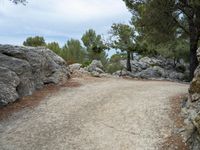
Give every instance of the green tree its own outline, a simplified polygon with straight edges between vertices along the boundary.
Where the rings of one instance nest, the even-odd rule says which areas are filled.
[[[85,51],[83,47],[82,47],[80,42],[79,40],[71,39],[72,40],[68,40],[66,44],[64,45],[61,56],[70,64],[77,63],[83,63],[85,60]]]
[[[30,46],[34,47],[41,46],[45,46],[46,44],[44,38],[39,36],[34,36],[36,37],[29,37],[26,39],[27,40],[23,42],[23,45],[26,46]]]
[[[169,41],[167,45],[166,43],[164,44],[159,44],[156,49],[157,52],[163,56],[167,58],[170,58],[174,60],[174,67],[176,67],[176,64],[181,60],[179,59],[183,59],[188,62],[189,48],[188,41],[182,40],[183,39],[178,39],[174,41]]]
[[[104,61],[106,56],[105,50],[109,48],[107,46],[103,41],[101,35],[97,35],[95,31],[93,29],[89,29],[82,37],[82,41],[87,50],[88,58],[88,59],[92,61],[92,60],[96,59],[99,60]]]
[[[174,37],[181,37],[188,38],[190,42],[189,41],[190,51],[190,77],[193,78],[194,72],[198,64],[197,56],[196,52],[197,52],[198,43],[200,38],[200,0],[123,0],[132,13],[133,17],[132,21],[138,28],[138,32],[147,38],[152,39],[157,42],[161,42],[166,41],[173,40]]]
[[[115,72],[123,69],[123,67],[120,62],[122,60],[123,60],[127,58],[126,54],[122,53],[118,53],[113,55],[112,55],[110,59],[109,58],[109,62],[107,66],[106,67],[106,72],[111,73],[111,74]]]
[[[135,36],[135,32],[133,28],[128,25],[124,24],[113,24],[111,28],[111,32],[110,32],[112,36],[111,39],[112,42],[111,45],[112,48],[119,49],[122,51],[126,51],[127,55],[127,70],[130,71],[131,71],[131,64],[130,62],[131,58],[131,54],[135,49],[135,44],[134,40]]]
[[[123,60],[127,58],[126,54],[124,53],[118,53],[113,55],[112,55],[109,61],[112,63],[116,63],[121,61],[119,60]]]
[[[106,67],[108,63],[108,56],[106,52],[107,51],[102,51],[96,58],[101,61],[103,66]]]
[[[156,45],[152,43],[151,43],[147,40],[140,36],[137,36],[135,39],[135,51],[139,54],[143,56],[156,56],[158,54],[156,50]]]
[[[62,50],[57,42],[50,42],[52,43],[48,43],[46,47],[53,51],[54,52],[58,55],[61,55],[62,51]]]

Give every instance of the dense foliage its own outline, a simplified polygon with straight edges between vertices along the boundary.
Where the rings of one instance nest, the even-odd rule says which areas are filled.
[[[119,50],[126,51],[127,53],[127,70],[130,71],[131,71],[131,66],[130,62],[131,58],[131,51],[132,53],[135,49],[135,44],[134,40],[135,36],[135,32],[133,28],[128,25],[124,24],[113,24],[111,28],[111,32],[110,32],[112,37],[111,38],[112,44],[111,42],[111,47],[117,49],[121,49]]]
[[[167,58],[172,58],[174,61],[174,65],[182,59],[186,62],[190,61],[189,60],[189,45],[188,41],[180,39],[178,39],[174,41],[169,41],[169,43],[162,44],[158,45],[156,50],[157,50],[158,53]]]
[[[61,48],[57,42],[46,43],[44,37],[37,36],[33,37],[28,37],[23,43],[24,46],[31,46],[33,47],[44,46],[48,48],[60,56],[70,64],[75,63],[80,63],[84,65],[82,66],[86,66],[90,64],[94,59],[101,60],[102,64],[105,65],[108,63],[107,55],[105,51],[106,48],[109,48],[103,42],[103,41],[100,35],[96,35],[95,31],[93,30],[89,30],[89,32],[86,32],[82,39],[85,43],[85,47],[83,46],[79,40],[73,39],[68,40],[65,45]]]
[[[41,46],[45,46],[46,44],[44,38],[39,36],[35,36],[37,37],[28,37],[23,43],[24,46],[30,46],[34,47]]]
[[[115,72],[123,69],[123,66],[121,66],[120,61],[126,59],[127,57],[125,53],[119,53],[112,55],[110,59],[109,58],[109,62],[107,66],[106,67],[106,72],[111,73],[111,74]]]
[[[152,56],[161,55],[165,57],[173,59],[175,64],[182,59],[190,62],[190,73],[191,79],[198,64],[196,51],[199,44],[200,34],[200,0],[123,0],[133,16],[131,20],[130,25],[118,23],[114,23],[111,27],[111,31],[109,33],[111,36],[111,40],[105,42],[101,35],[98,34],[92,29],[87,30],[81,38],[82,43],[78,40],[72,39],[67,41],[67,43],[61,48],[58,43],[54,42],[46,44],[44,38],[39,36],[27,38],[23,44],[26,46],[45,46],[53,51],[62,57],[70,63],[81,63],[85,65],[89,64],[93,59],[101,60],[104,66],[108,66],[108,63],[112,64],[109,70],[115,70],[117,62],[112,62],[112,58],[108,61],[106,50],[112,49],[121,50],[121,53],[126,53],[126,58],[122,58],[127,60],[127,70],[131,71],[130,59],[133,59],[133,53],[137,53],[144,56]],[[26,5],[27,0],[9,0],[16,4],[21,3]]]
[[[154,42],[157,44],[167,42],[168,45],[170,40],[171,41],[177,40],[177,38],[181,38],[189,41],[190,51],[190,70],[191,74],[190,75],[192,79],[194,71],[198,64],[196,53],[197,48],[200,37],[200,0],[123,0],[133,15],[132,22],[136,27],[140,35],[145,39],[149,41]],[[172,44],[173,46],[173,41]]]
[[[82,39],[81,39],[83,43],[86,48],[87,52],[88,60],[91,61],[95,59],[97,60],[101,60],[101,61],[104,66],[107,62],[107,55],[105,51],[106,50],[110,48],[104,43],[104,42],[101,36],[102,35],[97,35],[95,31],[93,29],[89,29],[89,30],[85,32],[85,33],[82,37]]]
[[[53,42],[49,43],[45,46],[54,52],[59,55],[61,55],[62,51],[62,50],[57,42]]]
[[[61,55],[69,64],[76,63],[84,63],[86,55],[85,49],[82,46],[79,40],[71,39],[72,40],[68,40],[66,44],[64,45]]]

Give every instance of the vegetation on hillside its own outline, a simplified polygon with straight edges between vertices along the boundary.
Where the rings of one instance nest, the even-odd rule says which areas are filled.
[[[56,42],[46,43],[44,37],[37,36],[33,37],[28,37],[23,43],[24,46],[30,46],[34,47],[43,46],[48,48],[60,56],[65,60],[69,63],[67,64],[80,63],[84,65],[82,66],[86,66],[90,64],[94,59],[99,60],[101,61],[104,66],[106,66],[108,62],[107,54],[105,50],[107,50],[110,48],[104,42],[101,36],[102,35],[97,35],[95,31],[91,29],[87,31],[86,32],[82,37],[82,39],[83,45],[80,40],[72,39],[68,40],[64,46],[62,47]]]
[[[200,37],[200,1],[162,0],[123,0],[132,14],[132,18],[130,24],[114,23],[111,28],[108,34],[110,39],[106,42],[99,33],[98,35],[95,30],[91,29],[87,30],[82,36],[81,41],[74,39],[68,40],[62,48],[57,42],[46,43],[43,37],[36,36],[27,38],[24,42],[24,46],[45,46],[68,61],[69,64],[74,63],[80,63],[86,66],[94,59],[101,60],[108,72],[113,72],[120,68],[118,59],[127,59],[127,70],[131,72],[131,67],[130,60],[134,58],[133,53],[137,53],[143,56],[156,56],[160,55],[174,60],[174,67],[182,59],[190,63],[190,76],[193,77],[194,70],[196,69],[198,63],[196,53]],[[122,50],[121,52],[113,56],[109,59],[106,51],[110,49]],[[15,3],[22,3],[27,2],[24,0],[10,0]]]
[[[131,26],[124,24],[113,24],[111,28],[111,32],[110,32],[112,36],[111,41],[112,41],[111,46],[112,48],[119,49],[123,52],[124,51],[126,51],[127,55],[127,70],[130,71],[131,71],[131,62],[130,64],[131,56],[131,52],[134,52],[135,50],[135,43],[134,39],[135,37],[135,33],[134,28],[131,27]]]
[[[185,40],[189,43],[190,55],[189,54],[190,68],[190,77],[193,78],[194,72],[198,64],[197,56],[196,52],[198,47],[198,45],[200,38],[200,1],[198,0],[141,0],[123,0],[126,4],[133,16],[132,19],[132,23],[136,28],[139,34],[147,41],[155,43],[156,45],[162,43],[162,46],[166,41],[166,45],[174,45],[174,41],[176,41],[180,39]],[[174,46],[169,46],[172,47]]]

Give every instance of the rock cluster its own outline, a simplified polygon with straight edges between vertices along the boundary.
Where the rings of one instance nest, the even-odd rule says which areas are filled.
[[[77,63],[75,64],[69,65],[70,70],[72,74],[76,77],[81,77],[85,75],[87,76],[90,75],[94,77],[108,77],[112,76],[104,72],[104,68],[101,62],[102,61],[97,60],[93,60],[89,66],[82,68],[82,65]]]
[[[127,70],[126,65],[126,60],[121,60],[119,63],[120,68],[122,68],[122,70],[118,70],[111,75],[115,77],[119,77],[122,76],[135,78],[150,79],[170,80],[177,81],[186,81],[188,80],[189,72],[188,67],[189,69],[189,65],[187,64],[182,60],[174,66],[174,64],[173,60],[160,57],[148,58],[150,57],[135,57],[135,59],[131,60],[131,64],[132,72],[126,71]],[[83,65],[79,64],[73,64],[69,66],[72,73],[76,76],[91,75],[95,77],[102,77],[106,76],[107,77],[111,77],[112,76],[108,74],[104,72],[105,69],[101,62],[97,60],[93,60],[91,64],[87,67],[82,68],[81,66]]]
[[[24,96],[30,95],[36,90],[42,88],[46,84],[53,83],[57,84],[65,80],[69,77],[69,73],[67,65],[65,61],[50,50],[43,47],[39,47],[35,48],[31,47],[25,47],[6,45],[0,45],[0,102],[0,106],[5,105],[18,99]]]
[[[186,80],[189,73],[188,69],[189,65],[187,64],[182,60],[178,63],[177,63],[175,67],[173,60],[164,58],[162,57],[155,57],[151,58],[147,57],[141,57],[143,58],[136,57],[136,59],[132,60],[131,59],[131,64],[132,72],[128,72],[124,70],[126,70],[126,60],[121,60],[120,63],[123,67],[124,68],[123,73],[123,75],[125,75],[138,78],[151,79],[160,79],[175,80],[179,80],[181,81]],[[117,75],[122,75],[121,72],[122,71],[118,71],[113,74]]]
[[[185,138],[186,142],[187,140],[189,144],[190,145],[192,150],[200,150],[200,66],[198,66],[195,72],[195,74],[194,78],[191,83],[189,90],[189,95],[188,99],[185,104],[183,108],[182,107],[182,112],[185,118],[186,128],[185,132],[183,134]],[[198,54],[198,59],[200,63],[200,47],[197,52]]]

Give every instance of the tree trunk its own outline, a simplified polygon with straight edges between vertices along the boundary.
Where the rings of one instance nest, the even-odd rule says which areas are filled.
[[[131,60],[133,60],[134,59],[133,52],[131,52]]]
[[[177,65],[176,60],[176,59],[175,56],[173,60],[174,62],[173,67],[176,68],[176,63]]]
[[[190,80],[192,80],[194,76],[194,73],[198,65],[197,53],[198,45],[199,38],[198,36],[198,32],[197,32],[195,27],[193,23],[190,22],[189,24],[190,36]]]
[[[197,40],[196,42],[194,41],[190,41],[190,80],[192,80],[194,76],[194,73],[198,65],[197,52],[198,44]]]
[[[131,66],[131,56],[130,51],[127,51],[127,71],[131,71],[130,72],[132,71]]]

